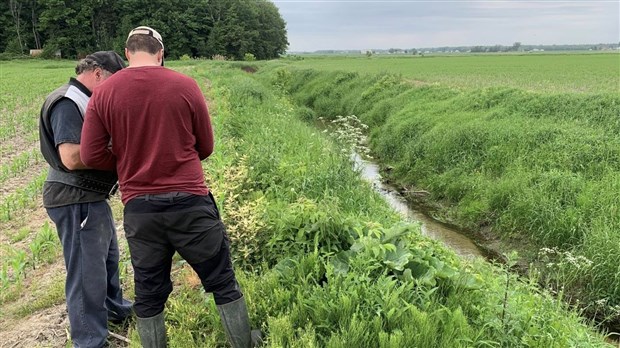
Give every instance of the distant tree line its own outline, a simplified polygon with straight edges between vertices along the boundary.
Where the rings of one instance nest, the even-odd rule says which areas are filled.
[[[9,54],[27,54],[30,49],[43,49],[47,54],[60,50],[64,58],[77,58],[98,50],[114,50],[122,52],[127,34],[133,28],[139,25],[151,26],[160,32],[164,39],[167,57],[176,58],[186,55],[192,57],[212,57],[217,55],[238,59],[251,55],[257,59],[273,59],[284,53],[288,45],[285,23],[275,5],[267,0],[106,0],[1,0],[0,7],[0,51]]]
[[[338,55],[355,54],[365,54],[369,56],[376,54],[398,54],[421,55],[425,53],[465,53],[470,52],[474,53],[487,52],[518,52],[541,51],[585,51],[616,50],[620,47],[620,43],[577,44],[545,45],[529,45],[516,42],[509,46],[505,45],[477,46],[448,46],[420,48],[405,48],[371,49],[355,50],[351,49],[335,50],[319,50],[312,52],[294,52],[297,53],[332,54]]]
[[[521,46],[522,46],[520,42],[516,42],[511,46],[504,46],[500,45],[488,46],[477,46],[471,47],[470,51],[473,52],[517,52],[521,50]]]
[[[421,48],[417,51],[424,52],[453,52],[457,51],[462,52],[470,52],[474,53],[481,52],[509,52],[532,51],[576,51],[599,50],[604,50],[617,49],[620,43],[579,44],[568,44],[536,45],[523,44],[520,42],[516,42],[510,46],[506,45],[474,46],[441,47]]]

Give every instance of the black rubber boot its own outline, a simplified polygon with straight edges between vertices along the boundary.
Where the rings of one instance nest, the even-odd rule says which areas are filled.
[[[247,348],[259,346],[262,342],[262,333],[258,330],[250,330],[249,318],[247,308],[244,297],[242,297],[232,302],[222,305],[217,306],[220,316],[223,325],[230,343],[233,348]]]
[[[167,348],[166,337],[166,330],[164,320],[164,311],[154,317],[144,318],[136,317],[137,321],[137,327],[143,348]]]

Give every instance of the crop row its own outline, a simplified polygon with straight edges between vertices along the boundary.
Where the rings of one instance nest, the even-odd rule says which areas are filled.
[[[47,171],[43,171],[24,187],[17,188],[14,192],[5,197],[3,202],[1,202],[0,209],[0,222],[6,222],[13,219],[17,216],[22,216],[18,213],[25,208],[32,208],[36,207],[38,199],[41,197],[43,184],[47,176]]]
[[[28,245],[28,249],[24,250],[6,245],[2,247],[2,253],[0,259],[0,294],[0,304],[1,304],[17,295],[17,291],[26,277],[28,268],[36,269],[39,265],[51,263],[56,260],[59,254],[60,246],[55,230],[47,221]]]

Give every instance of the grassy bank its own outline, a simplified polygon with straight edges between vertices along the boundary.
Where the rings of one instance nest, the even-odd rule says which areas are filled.
[[[388,176],[403,187],[416,187],[431,191],[430,201],[440,204],[443,217],[473,231],[485,230],[519,247],[530,262],[538,261],[543,273],[541,281],[558,290],[564,288],[569,301],[580,301],[587,311],[617,322],[620,302],[620,282],[617,256],[620,251],[620,223],[618,190],[620,186],[620,97],[616,90],[594,94],[530,92],[512,88],[466,89],[415,85],[398,75],[370,75],[351,72],[331,72],[273,67],[263,75],[265,81],[284,87],[298,105],[304,106],[307,120],[322,117],[333,118],[339,115],[356,115],[370,127],[369,136],[373,153],[385,167],[392,168]]]

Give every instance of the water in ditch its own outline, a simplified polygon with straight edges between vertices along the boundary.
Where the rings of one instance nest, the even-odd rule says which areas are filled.
[[[422,233],[429,237],[440,241],[453,250],[457,254],[463,258],[471,260],[480,257],[484,258],[484,254],[480,250],[473,241],[458,231],[440,222],[409,206],[404,197],[394,188],[384,183],[379,172],[379,168],[375,163],[362,159],[359,155],[355,154],[352,156],[356,169],[360,171],[362,178],[371,183],[373,188],[385,199],[394,210],[398,212],[407,220],[420,222]],[[620,347],[620,339],[615,335],[605,337],[606,342],[618,347]],[[607,328],[613,332],[617,328]]]
[[[477,257],[484,257],[479,248],[467,237],[460,233],[456,230],[410,207],[403,196],[396,190],[383,182],[377,165],[369,161],[362,159],[357,153],[352,156],[356,169],[360,171],[362,178],[371,183],[373,187],[389,204],[392,208],[398,212],[405,218],[411,221],[417,221],[421,223],[421,229],[423,234],[427,236],[440,241],[453,250],[460,256],[467,259],[473,259]]]

